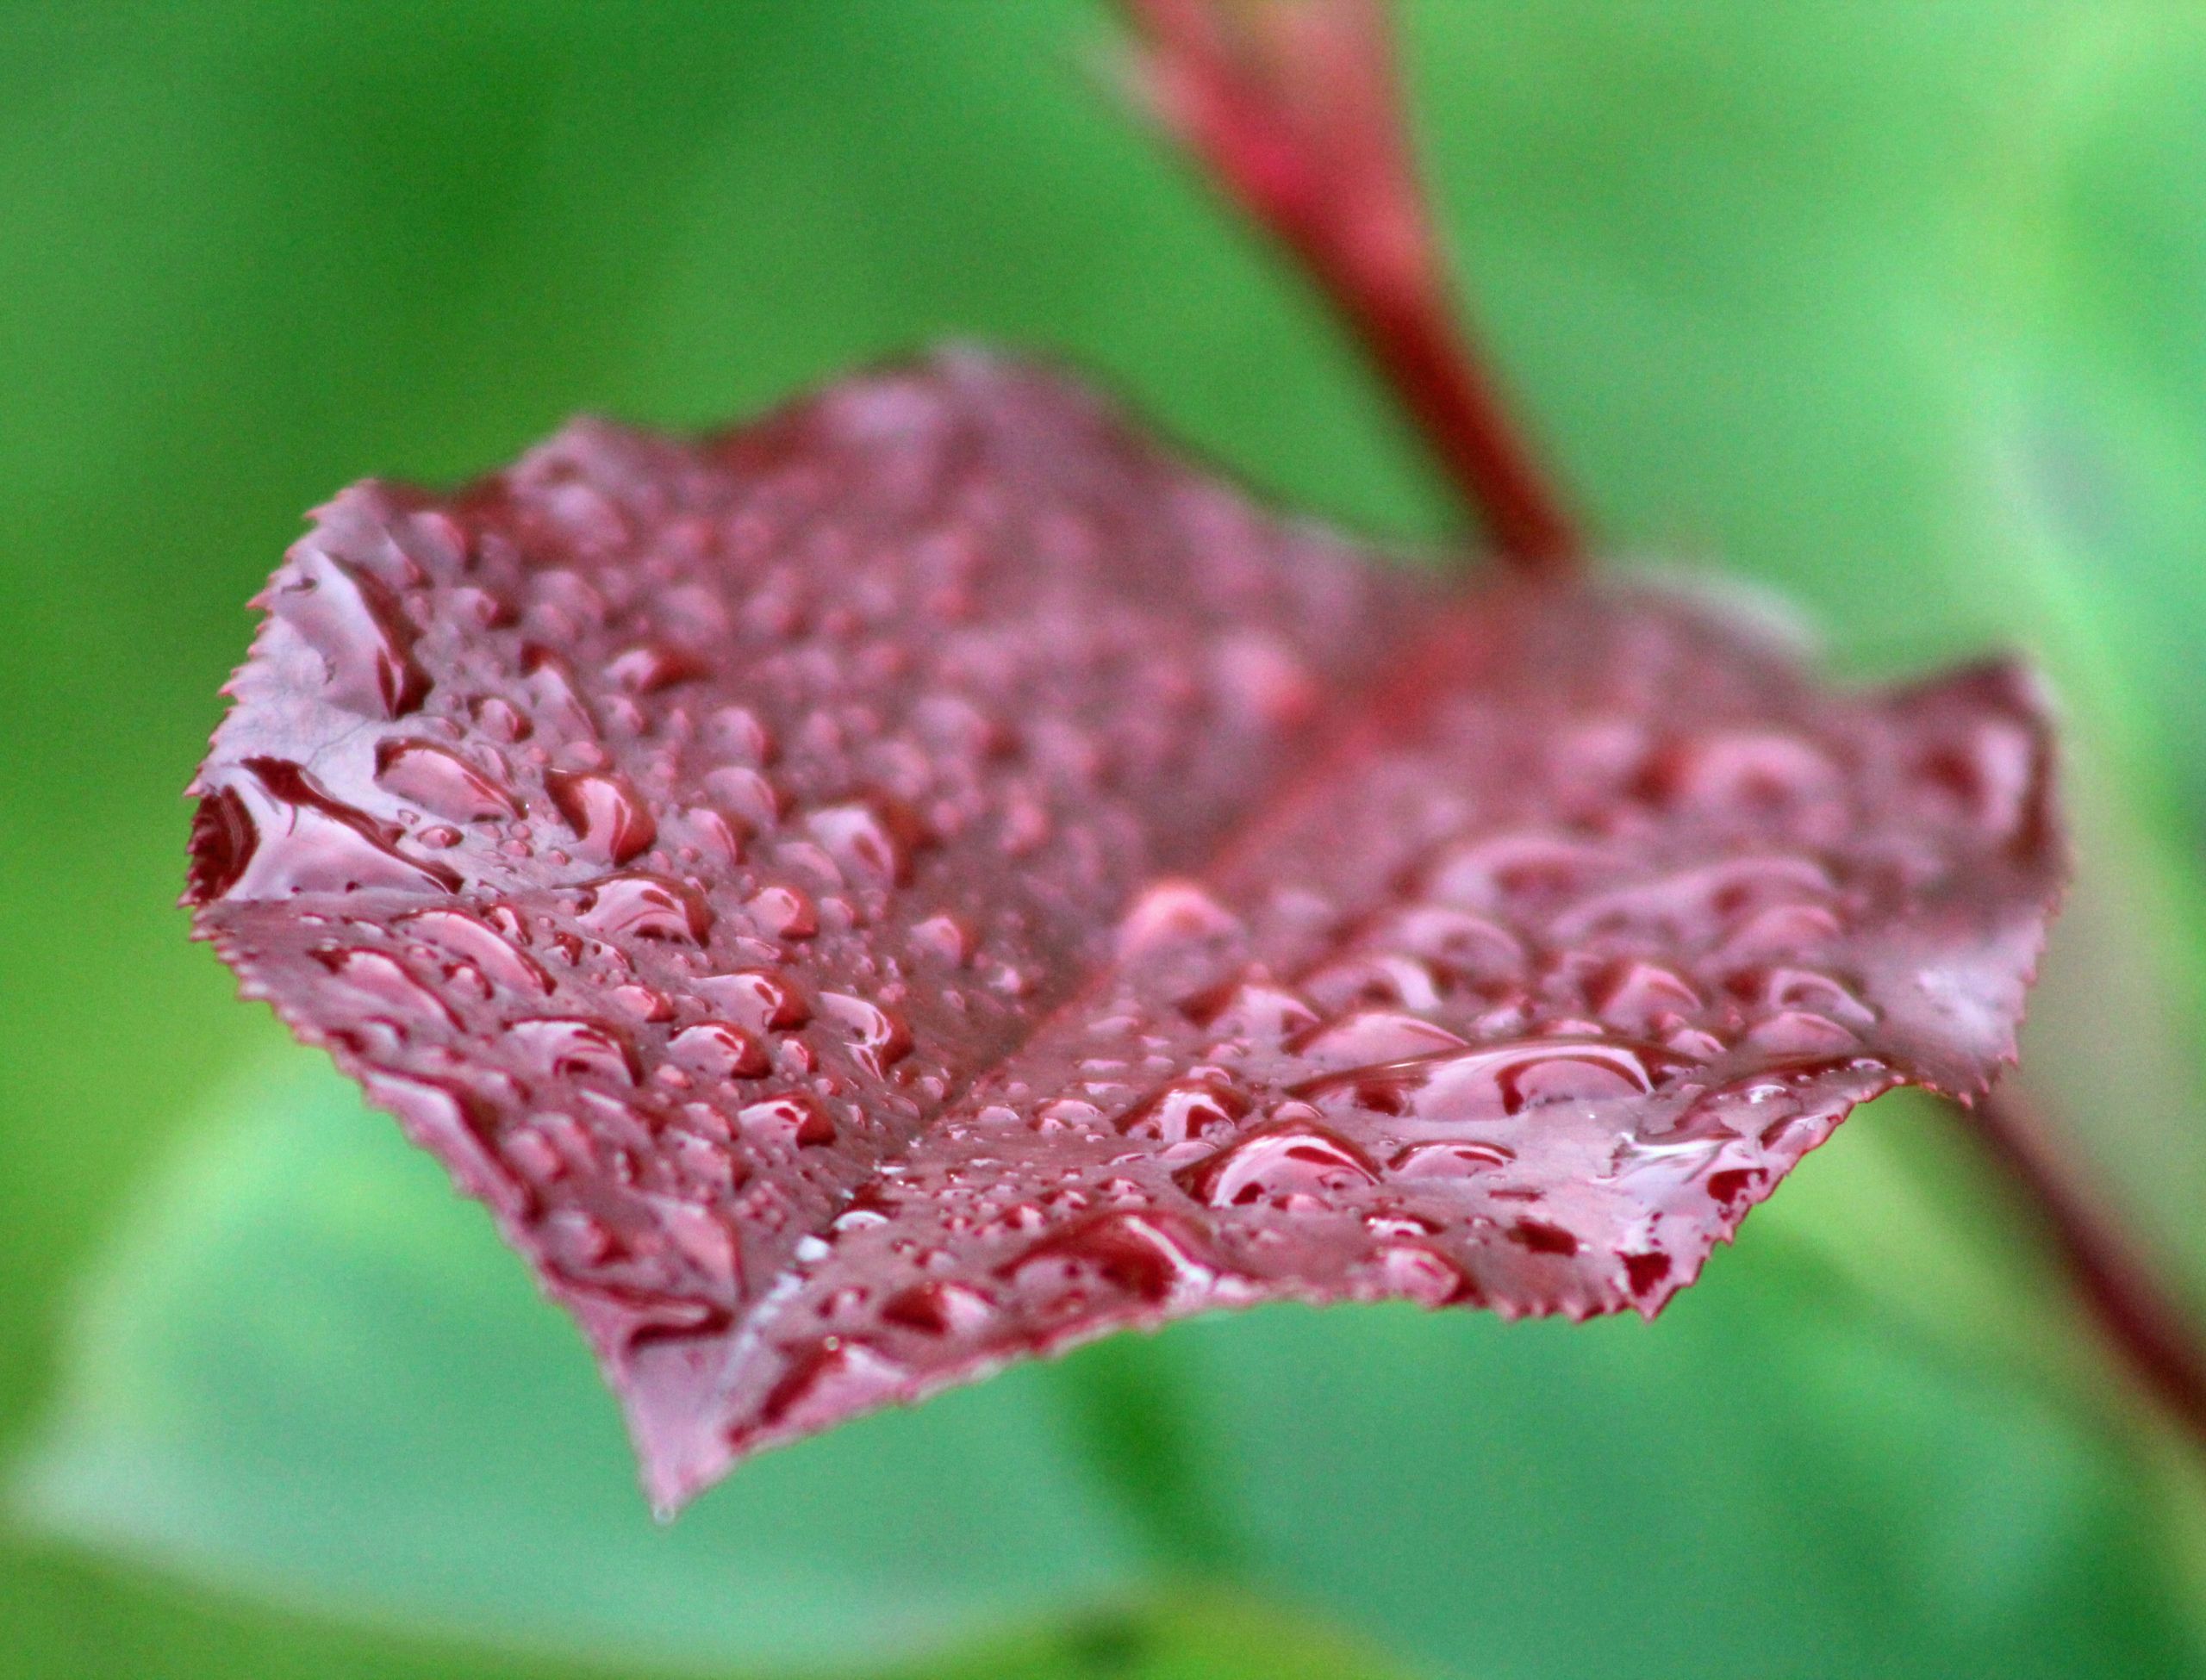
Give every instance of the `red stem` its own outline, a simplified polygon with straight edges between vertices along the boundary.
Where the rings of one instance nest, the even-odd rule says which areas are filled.
[[[1583,547],[1573,521],[1511,420],[1450,308],[1448,270],[1411,155],[1388,29],[1378,0],[1266,0],[1233,9],[1212,0],[1123,0],[1144,44],[1137,68],[1149,104],[1250,216],[1287,246],[1355,333],[1469,511],[1507,560],[1530,574],[1553,576],[1570,571]]]
[[[2073,1287],[2109,1344],[2176,1422],[2201,1442],[2206,1442],[2206,1355],[2196,1338],[2190,1316],[2098,1204],[2066,1170],[2059,1152],[2023,1096],[2009,1087],[1960,1114],[2024,1198],[2069,1274]]]

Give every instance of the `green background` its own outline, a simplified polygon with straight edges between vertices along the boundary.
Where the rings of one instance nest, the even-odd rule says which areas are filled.
[[[2206,1476],[2109,1368],[2010,1210],[1933,1110],[1879,1104],[1816,1158],[1658,1327],[1504,1327],[1466,1316],[1274,1310],[1111,1344],[761,1461],[664,1534],[650,1528],[582,1350],[468,1210],[182,937],[183,787],[248,633],[242,607],[316,501],[367,473],[448,481],[498,464],[580,408],[676,427],[724,420],[864,359],[953,335],[1064,355],[1269,494],[1392,534],[1442,530],[1443,506],[1379,400],[1302,291],[1112,107],[1106,15],[1054,0],[782,0],[782,3],[130,3],[0,6],[0,1448],[17,1466],[0,1534],[0,1673],[105,1677],[894,1673],[907,1677],[2206,1673]],[[1594,522],[1628,563],[1721,563],[1804,607],[1848,674],[1905,672],[1996,642],[2031,650],[2064,696],[2082,866],[2026,1035],[2029,1075],[2132,1228],[2206,1301],[2206,21],[2191,4],[2007,0],[1428,0],[1405,9],[1405,45],[1430,172],[1496,358]]]

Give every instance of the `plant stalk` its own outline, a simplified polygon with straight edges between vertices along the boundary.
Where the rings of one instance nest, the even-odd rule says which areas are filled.
[[[2172,1420],[2201,1444],[2206,1444],[2206,1349],[2201,1347],[2189,1313],[2122,1229],[2109,1210],[2072,1173],[2031,1104],[2010,1083],[1971,1108],[1953,1104],[1954,1111],[2008,1178],[2068,1275],[2072,1285],[2101,1335],[2143,1389],[2159,1403]]]
[[[1135,68],[1137,93],[1244,212],[1287,246],[1357,339],[1468,512],[1506,562],[1529,575],[1555,578],[1573,570],[1583,548],[1576,526],[1534,453],[1518,432],[1450,304],[1449,268],[1413,163],[1386,15],[1377,0],[1261,0],[1229,6],[1216,0],[1122,0],[1141,43]]]

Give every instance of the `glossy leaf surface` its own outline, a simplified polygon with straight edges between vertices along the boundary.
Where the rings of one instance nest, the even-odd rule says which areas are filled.
[[[1852,1104],[1903,1080],[1969,1095],[2006,1059],[2062,863],[2042,721],[2028,680],[2003,666],[1860,700],[1814,689],[1767,629],[1661,596],[1451,588],[1270,518],[1142,441],[1094,400],[1056,377],[967,352],[848,383],[755,426],[693,447],[584,425],[448,501],[368,485],[333,503],[262,597],[270,613],[199,782],[192,883],[203,935],[481,1198],[587,1331],[626,1406],[655,1499],[675,1504],[744,1453],[1123,1325],[1264,1299],[1402,1298],[1533,1314],[1654,1310]]]

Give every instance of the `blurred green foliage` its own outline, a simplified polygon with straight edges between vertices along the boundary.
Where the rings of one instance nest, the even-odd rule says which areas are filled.
[[[863,359],[950,334],[1010,339],[1090,366],[1186,440],[1282,497],[1389,533],[1441,529],[1440,504],[1383,408],[1304,295],[1114,111],[1096,76],[1108,20],[1071,0],[33,4],[0,3],[0,552],[12,618],[0,713],[0,1452],[30,1438],[93,1256],[128,1226],[105,1298],[138,1289],[140,1336],[90,1336],[59,1426],[204,1478],[165,1551],[195,1588],[20,1527],[0,1534],[0,1671],[72,1676],[569,1674],[648,1668],[651,1652],[596,1635],[500,1657],[516,1600],[430,1605],[407,1587],[405,1537],[444,1484],[421,1472],[517,1366],[455,1372],[451,1414],[401,1403],[427,1375],[341,1337],[295,1417],[389,1434],[252,1464],[249,1433],[205,1431],[267,1392],[248,1283],[185,1243],[256,1204],[168,1155],[185,1117],[274,1068],[200,1150],[282,1149],[259,1113],[307,1077],[175,916],[187,778],[247,632],[241,608],[315,501],[369,472],[449,480],[503,461],[577,408],[676,426],[724,420]],[[1722,562],[1804,604],[1850,671],[1903,670],[1998,639],[2036,651],[2068,703],[2084,869],[2035,1009],[2028,1063],[2092,1164],[2191,1282],[2204,1286],[2206,683],[2206,17],[2181,0],[1428,1],[1406,7],[1406,44],[1430,170],[1497,356],[1598,525],[1627,555]],[[1463,1675],[1890,1671],[1896,1640],[1943,1674],[2186,1672],[2206,1664],[2206,1503],[2197,1464],[2125,1399],[2001,1208],[1925,1111],[1880,1105],[1812,1161],[1658,1328],[1563,1333],[1389,1314],[1269,1315],[1121,1344],[882,1423],[948,1445],[988,1405],[1058,1407],[1034,1452],[1086,1443],[1081,1472],[1131,1536],[1080,1555],[1098,1597],[994,1582],[1016,1625],[979,1634],[958,1675],[1230,1676],[1353,1671],[1305,1615]],[[537,1492],[614,1546],[695,1558],[771,1486],[801,1496],[798,1453],[739,1476],[656,1550],[580,1353],[390,1130],[343,1136],[376,1192],[343,1253],[389,1260],[366,1303],[418,1333],[446,1285],[553,1362]],[[291,1468],[357,1517],[352,1578],[274,1584],[236,1559],[282,1533],[249,1478]],[[544,1506],[501,1507],[485,1491],[474,1546],[521,1559]],[[880,1592],[841,1604],[857,1629],[918,1579],[879,1552]],[[470,1256],[433,1281],[405,1269],[410,1232]],[[1181,1583],[1147,1608],[1106,1603],[1120,1570]],[[734,1673],[738,1601],[691,1608]],[[147,1546],[160,1508],[123,1487],[134,1549]],[[1074,1534],[1085,1506],[1052,1496],[1036,1532]],[[529,1420],[501,1414],[493,1434],[523,1465]],[[301,1149],[335,1121],[302,1097]]]

